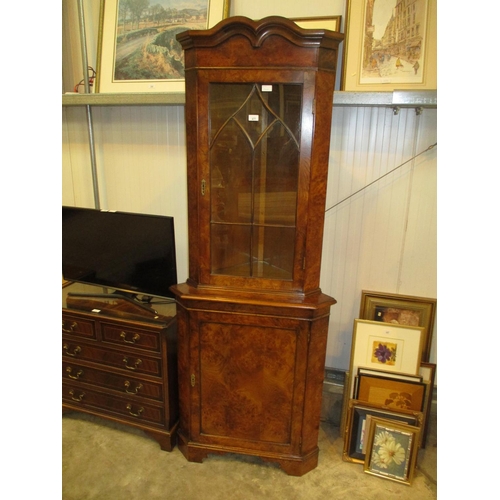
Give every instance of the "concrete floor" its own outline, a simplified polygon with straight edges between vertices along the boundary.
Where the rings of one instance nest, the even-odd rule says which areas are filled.
[[[412,486],[408,486],[364,473],[362,465],[342,461],[343,440],[339,436],[339,428],[325,422],[321,424],[319,440],[320,455],[318,467],[301,477],[288,476],[276,464],[264,462],[257,458],[238,455],[211,455],[201,464],[188,462],[176,447],[171,453],[162,451],[157,443],[139,430],[109,422],[100,418],[77,413],[63,415],[62,424],[62,496],[63,500],[177,500],[229,500],[278,499],[282,500],[323,499],[375,500],[384,499],[424,500],[437,498],[437,449],[436,416],[432,417],[426,448],[419,451],[418,463]]]

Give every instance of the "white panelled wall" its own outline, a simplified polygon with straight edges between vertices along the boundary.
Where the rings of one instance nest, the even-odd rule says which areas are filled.
[[[348,370],[354,317],[359,317],[361,290],[368,290],[436,298],[437,288],[437,183],[436,147],[398,168],[402,164],[437,142],[436,109],[426,109],[418,116],[414,109],[402,109],[396,116],[390,107],[334,107],[326,209],[321,281],[322,290],[336,298],[338,302],[331,310],[326,365]],[[436,330],[433,337],[430,361],[436,362]]]
[[[424,109],[419,116],[413,108],[403,109],[397,114],[387,107],[334,107],[332,130],[321,281],[322,291],[334,297],[339,302],[332,307],[328,340],[326,366],[348,370],[353,322],[359,314],[361,289],[436,298],[437,283],[437,221],[437,173],[436,148],[429,150],[378,181],[376,180],[437,142],[436,109]],[[105,106],[92,108],[100,203],[102,209],[138,212],[174,216],[175,222],[179,281],[184,282],[188,274],[186,151],[183,105],[159,106]],[[63,205],[94,207],[85,107],[63,107]],[[434,331],[430,362],[436,362],[436,331]]]
[[[181,282],[187,278],[188,273],[186,144],[185,139],[184,106],[106,106],[92,108],[100,209],[174,216],[178,277]],[[63,204],[94,208],[94,199],[89,146],[84,107],[63,107]]]

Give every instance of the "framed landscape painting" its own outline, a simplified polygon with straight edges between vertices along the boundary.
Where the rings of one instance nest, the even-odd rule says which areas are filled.
[[[229,0],[156,0],[152,3],[148,0],[101,0],[101,7],[98,51],[96,92],[105,93],[184,92],[184,53],[176,38],[177,34],[186,30],[205,29],[210,28],[229,15]]]

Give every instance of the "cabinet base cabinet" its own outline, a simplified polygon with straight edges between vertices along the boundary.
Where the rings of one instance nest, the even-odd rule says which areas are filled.
[[[301,476],[317,467],[319,450],[317,447],[306,456],[291,456],[288,454],[284,454],[260,452],[259,453],[251,452],[244,448],[201,445],[197,443],[189,442],[179,431],[178,438],[178,447],[188,461],[202,463],[205,458],[212,454],[223,454],[227,453],[256,456],[262,460],[278,464],[285,473],[292,476]]]
[[[300,476],[316,467],[318,459],[318,441],[329,310],[335,300],[321,293],[301,301],[283,299],[265,300],[238,295],[222,297],[208,294],[184,284],[173,288],[177,301],[180,417],[178,446],[189,461],[201,462],[210,453],[231,453],[251,455],[278,463],[287,474]]]

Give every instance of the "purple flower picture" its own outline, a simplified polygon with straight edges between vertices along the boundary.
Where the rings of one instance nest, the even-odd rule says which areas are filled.
[[[374,342],[372,352],[372,362],[379,363],[386,365],[395,365],[396,359],[397,345],[393,343]]]

